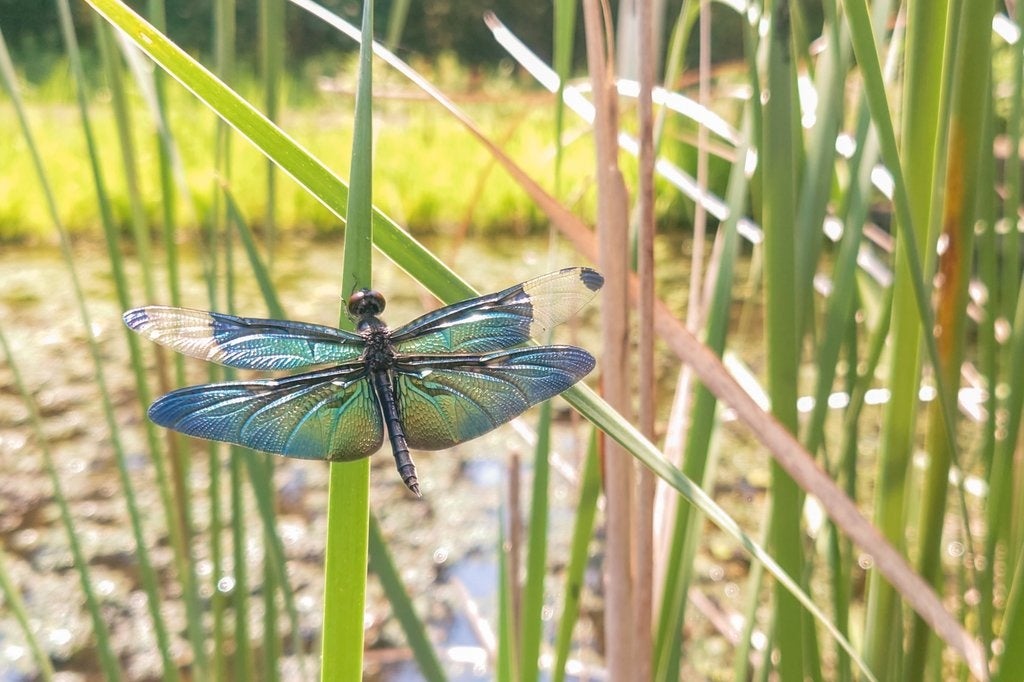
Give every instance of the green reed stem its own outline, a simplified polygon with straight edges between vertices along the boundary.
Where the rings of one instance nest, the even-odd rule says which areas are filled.
[[[43,428],[37,404],[24,382],[11,348],[0,327],[0,344],[15,386],[28,411],[33,434],[43,455],[44,463],[54,491],[54,498],[60,512],[61,523],[66,535],[91,619],[101,666],[107,680],[121,680],[121,673],[116,657],[111,648],[109,632],[92,585],[91,571],[79,544],[67,498],[64,493]],[[47,680],[53,680],[54,671],[50,658],[43,649],[34,633],[23,601],[7,570],[4,551],[0,547],[0,591],[19,625],[43,678]]]
[[[284,546],[281,538],[277,531],[273,478],[273,457],[251,456],[247,458],[249,477],[260,517],[263,525],[266,554],[264,562],[265,571],[264,598],[273,614],[266,614],[264,627],[272,631],[264,633],[265,646],[274,650],[265,654],[272,659],[278,647],[276,608],[275,596],[277,588],[281,590],[292,631],[292,647],[297,654],[302,650],[299,617],[292,590],[288,584]],[[270,318],[284,319],[288,317],[278,297],[266,263],[262,259],[253,234],[229,188],[225,187],[223,193],[230,224],[234,226],[245,250],[251,271],[261,291]],[[268,660],[266,669],[268,675],[277,674],[276,664]],[[301,664],[305,670],[305,657],[301,657]]]
[[[569,561],[565,573],[564,601],[555,642],[555,662],[552,674],[552,682],[565,682],[566,668],[571,650],[573,629],[578,620],[581,596],[584,585],[590,543],[593,538],[593,530],[601,488],[601,475],[597,431],[592,428],[579,488],[579,498],[572,536]]]
[[[371,512],[369,519],[369,568],[377,577],[386,595],[393,614],[400,624],[406,637],[406,642],[412,651],[419,668],[419,674],[430,682],[441,682],[446,679],[441,665],[423,622],[417,615],[411,598],[403,585],[400,574],[389,551],[380,529],[376,516]]]
[[[698,541],[703,523],[703,516],[688,504],[679,503],[676,509],[662,592],[662,601],[657,618],[654,645],[654,671],[656,680],[678,680],[682,654],[682,631]],[[707,315],[704,341],[715,353],[721,355],[724,351],[730,316],[735,263],[739,246],[737,224],[748,189],[748,181],[744,171],[745,146],[740,146],[731,171],[727,195],[731,217],[721,226],[718,238],[720,242],[718,269],[710,299],[706,302]],[[703,385],[697,385],[694,394],[683,460],[683,473],[692,480],[709,483],[707,476],[711,462],[711,443],[718,426],[716,418],[717,399]]]
[[[784,0],[773,6],[768,48],[768,85],[771,95],[763,110],[764,129],[760,149],[765,167],[771,170],[763,175],[765,193],[763,208],[765,259],[764,289],[765,293],[768,390],[771,396],[772,412],[789,431],[797,433],[797,373],[800,345],[796,314],[796,235],[793,229],[798,181],[797,162],[799,109],[794,109],[795,74],[792,69],[792,49],[788,3]],[[803,575],[803,534],[801,530],[801,512],[804,496],[794,481],[777,463],[772,462],[771,545],[780,564],[792,577]],[[817,676],[820,663],[809,656],[805,659],[805,635],[811,645],[813,632],[797,603],[780,584],[774,591],[776,633],[780,657],[778,671],[783,679],[803,679],[805,675]]]
[[[261,79],[263,84],[264,104],[264,112],[270,121],[276,121],[279,115],[284,58],[285,34],[285,7],[284,0],[260,0],[259,7],[260,42],[259,46]],[[264,216],[264,231],[268,256],[268,266],[272,267],[277,235],[278,168],[269,158],[265,166],[265,192],[266,208]]]
[[[540,650],[544,629],[541,611],[543,607],[547,556],[547,537],[548,529],[550,465],[548,459],[550,451],[550,435],[552,410],[550,401],[546,401],[541,407],[536,428],[537,442],[534,450],[533,471],[533,481],[528,531],[525,586],[523,590],[520,629],[518,638],[519,650],[518,672],[520,682],[528,682],[538,679]]]
[[[370,465],[368,457],[354,462],[331,463],[326,553],[321,680],[357,680],[362,674],[364,608],[368,554]],[[343,300],[360,288],[369,287],[372,281],[372,52],[373,0],[363,2],[362,40],[359,59],[359,79],[356,103],[351,161],[351,191],[348,197],[342,281]],[[352,327],[343,308],[340,324]]]
[[[179,677],[177,668],[171,656],[169,634],[161,612],[157,577],[149,556],[148,541],[145,536],[125,453],[104,372],[101,351],[92,332],[93,326],[75,264],[69,236],[59,217],[56,200],[51,189],[47,174],[33,137],[16,84],[16,79],[5,41],[0,32],[0,79],[13,104],[43,192],[52,223],[58,235],[63,259],[73,286],[75,301],[84,328],[94,368],[94,381],[101,400],[101,405],[110,435],[119,476],[129,514],[138,557],[141,578],[166,679],[176,681]]]

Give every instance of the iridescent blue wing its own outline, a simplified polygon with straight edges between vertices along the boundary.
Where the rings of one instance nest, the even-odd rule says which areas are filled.
[[[384,431],[380,409],[364,368],[362,366],[313,372],[280,379],[203,385],[176,390],[158,399],[149,409],[149,416],[157,424],[196,437],[233,443],[259,450],[302,459],[353,460],[368,456],[380,448]]]
[[[588,374],[596,364],[594,358],[584,350],[570,346],[543,346],[496,352],[479,356],[443,356],[400,359],[395,371],[395,391],[408,444],[414,448],[429,450],[443,449],[479,436],[516,417],[531,406],[563,392]]]
[[[362,354],[365,342],[361,336],[330,327],[298,322],[238,317],[219,313],[165,306],[148,306],[127,311],[123,317],[128,327],[154,341],[186,355],[237,368],[264,370],[287,370],[325,364],[340,364],[357,360]]]
[[[603,277],[593,269],[577,267],[561,270],[518,284],[503,291],[454,304],[425,315],[394,331],[391,340],[397,354],[485,353],[521,345],[531,338],[540,338],[545,331],[565,321],[585,305],[603,285]]]

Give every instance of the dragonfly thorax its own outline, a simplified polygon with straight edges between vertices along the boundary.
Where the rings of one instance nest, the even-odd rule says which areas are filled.
[[[348,302],[349,313],[357,318],[356,329],[364,337],[366,344],[363,359],[369,370],[374,372],[390,369],[393,365],[395,354],[390,341],[390,331],[384,322],[378,317],[385,308],[386,302],[384,296],[377,291],[363,288],[353,293]]]
[[[396,355],[390,340],[390,331],[378,318],[364,318],[360,323],[359,331],[363,334],[366,344],[363,359],[368,369],[372,372],[387,370],[393,367]],[[362,324],[365,319],[366,325]]]

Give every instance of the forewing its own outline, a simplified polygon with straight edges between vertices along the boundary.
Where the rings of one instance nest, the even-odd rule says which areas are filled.
[[[454,304],[425,315],[395,331],[390,338],[398,354],[482,353],[504,349],[523,344],[530,338],[540,338],[545,331],[563,322],[583,307],[603,285],[603,277],[593,269],[576,267],[561,270],[518,284],[503,291]]]
[[[148,306],[131,310],[124,314],[124,321],[131,329],[154,341],[186,355],[237,368],[264,370],[287,370],[326,364],[341,364],[359,359],[364,347],[362,336],[325,326],[288,321],[238,317],[219,313],[165,306]]]
[[[476,357],[457,357],[447,356],[417,358],[407,363],[400,362],[396,368],[396,395],[408,444],[413,448],[429,450],[442,449],[479,436],[514,418],[533,405],[563,392],[588,374],[594,368],[594,358],[584,350],[570,346],[544,346],[491,353]]]
[[[149,409],[149,416],[157,424],[196,437],[234,443],[258,450],[303,459],[351,460],[363,458],[378,450],[383,440],[384,427],[375,395],[362,367],[313,372],[277,380],[234,382],[196,386],[176,390],[158,399]]]

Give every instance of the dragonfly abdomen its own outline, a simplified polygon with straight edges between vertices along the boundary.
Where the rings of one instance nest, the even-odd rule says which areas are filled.
[[[395,398],[394,387],[389,371],[384,370],[372,372],[372,381],[377,398],[383,414],[397,468],[402,480],[413,493],[420,496],[416,469],[410,454],[406,437]]]

